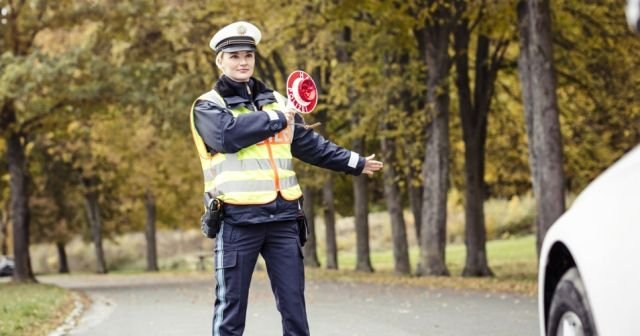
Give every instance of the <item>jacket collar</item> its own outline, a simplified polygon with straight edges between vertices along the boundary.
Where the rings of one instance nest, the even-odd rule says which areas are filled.
[[[214,85],[214,89],[223,97],[228,108],[235,108],[243,105],[250,108],[252,102],[258,109],[262,109],[263,106],[277,101],[276,100],[272,89],[267,88],[264,83],[253,77],[249,80],[248,84],[234,81],[225,75],[222,75]],[[249,87],[251,94],[247,89],[247,85]]]

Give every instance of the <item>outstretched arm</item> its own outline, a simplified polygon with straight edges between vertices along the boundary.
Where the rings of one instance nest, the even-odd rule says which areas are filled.
[[[292,144],[292,152],[293,156],[305,162],[324,168],[347,173],[354,175],[366,174],[370,176],[375,172],[382,168],[382,162],[373,160],[374,155],[365,158],[354,152],[341,147],[326,139],[312,129],[308,129],[300,125],[304,122],[299,115],[296,114],[294,138]]]

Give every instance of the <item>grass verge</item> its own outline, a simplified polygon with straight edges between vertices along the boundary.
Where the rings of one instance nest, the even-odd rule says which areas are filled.
[[[537,291],[537,260],[535,248],[535,238],[532,234],[528,236],[487,242],[487,252],[490,266],[496,277],[488,278],[476,278],[460,276],[464,267],[466,252],[464,244],[449,244],[446,250],[447,266],[452,276],[448,277],[429,277],[401,276],[393,273],[393,258],[392,251],[372,251],[371,256],[371,261],[375,273],[354,272],[356,262],[356,255],[352,252],[346,252],[340,253],[338,263],[341,270],[308,269],[307,274],[310,279],[329,279],[339,281],[356,281],[360,282],[403,285],[401,284],[440,288],[463,289],[496,292],[508,292],[535,296]],[[416,247],[410,250],[410,258],[412,267],[416,266],[419,256],[419,251]],[[321,252],[320,262],[324,265],[325,261]]]
[[[50,285],[40,284],[25,284],[1,283],[0,289],[0,336],[33,336],[46,335],[60,324],[72,310],[74,306],[71,292],[65,289]]]

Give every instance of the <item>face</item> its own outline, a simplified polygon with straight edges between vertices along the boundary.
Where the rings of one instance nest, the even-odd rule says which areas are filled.
[[[253,74],[255,63],[255,53],[252,51],[239,51],[237,52],[223,53],[221,60],[219,64],[224,74],[231,79],[238,82],[247,82]]]

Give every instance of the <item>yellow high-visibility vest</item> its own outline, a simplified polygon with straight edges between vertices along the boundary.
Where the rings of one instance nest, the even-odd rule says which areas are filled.
[[[278,192],[287,200],[296,200],[302,196],[302,192],[297,180],[292,161],[291,144],[293,137],[294,128],[291,124],[285,129],[273,136],[261,142],[242,149],[235,153],[217,153],[212,155],[207,149],[203,139],[196,130],[194,118],[195,101],[190,113],[192,135],[199,155],[204,177],[204,191],[226,203],[242,205],[257,204],[266,204],[276,199]],[[276,102],[263,106],[263,111],[268,112],[276,110],[284,111],[286,99],[281,95],[274,91]],[[214,89],[200,96],[197,100],[206,100],[226,108],[224,100]],[[245,107],[230,109],[234,117],[252,111]]]

